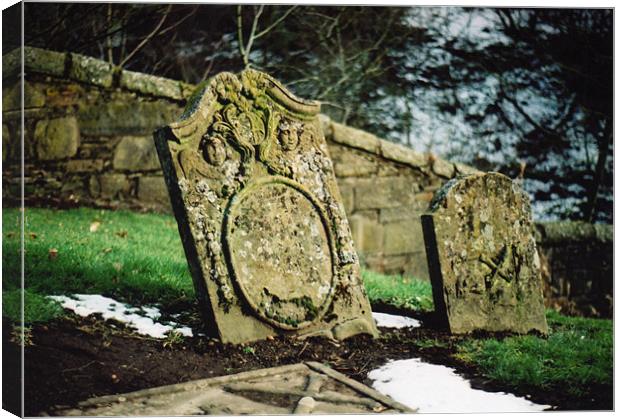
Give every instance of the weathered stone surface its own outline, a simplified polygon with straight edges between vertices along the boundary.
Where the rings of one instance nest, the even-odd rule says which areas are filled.
[[[410,221],[406,220],[384,224],[384,234],[383,240],[384,240],[383,248],[385,255],[405,254],[417,251],[423,247],[423,239],[421,225],[419,221],[410,220]]]
[[[412,204],[398,207],[380,209],[379,218],[382,224],[400,221],[407,221],[419,223],[420,216],[428,207],[428,201],[425,206],[423,202],[415,201]]]
[[[91,175],[88,179],[88,190],[90,197],[94,198],[98,198],[100,196],[101,192],[101,185],[99,180],[97,176],[95,175]]]
[[[127,195],[129,188],[129,184],[128,180],[126,176],[122,174],[104,174],[99,177],[99,189],[101,198],[110,199],[117,198],[121,196]],[[89,190],[92,194],[93,189]]]
[[[259,339],[275,334],[322,335],[343,339],[357,333],[378,334],[360,278],[358,261],[318,117],[319,103],[296,98],[268,75],[248,69],[238,76],[228,73],[219,74],[197,92],[181,119],[156,133],[156,144],[190,267],[208,330],[214,331],[223,341],[237,343]]]
[[[90,57],[78,54],[71,53],[71,66],[69,70],[69,77],[79,81],[104,87],[111,87],[113,79],[112,67],[109,63]]]
[[[381,155],[388,159],[408,164],[414,167],[422,167],[428,165],[428,157],[402,145],[382,140],[380,147]]]
[[[77,114],[81,131],[87,135],[146,135],[179,115],[180,109],[175,105],[169,104],[164,101],[141,101],[125,96],[120,96],[103,103],[86,103],[79,107]]]
[[[303,363],[253,371],[142,390],[130,393],[92,398],[80,403],[73,409],[57,410],[50,413],[62,416],[131,416],[252,415],[328,414],[411,413],[416,412],[369,387],[351,379],[336,371],[317,362]]]
[[[467,165],[460,163],[454,163],[454,168],[455,166],[458,175],[463,175],[478,174],[483,173],[477,169]]]
[[[125,87],[129,90],[135,91],[146,94],[156,96],[167,97],[175,99],[183,99],[184,97],[181,88],[180,83],[174,80],[164,78],[146,74],[129,71],[123,71],[121,75],[120,82],[121,87]]]
[[[341,124],[332,121],[330,124],[332,141],[343,144],[373,153],[379,153],[380,147],[381,146],[380,141],[377,137],[367,132]]]
[[[167,188],[163,176],[143,176],[139,178],[138,191],[138,197],[142,202],[156,204],[165,207],[170,207],[170,201]]]
[[[351,152],[349,153],[343,153],[339,159],[334,164],[335,175],[340,178],[343,177],[354,177],[371,176],[377,172],[377,162],[367,157],[356,153]]]
[[[432,168],[434,173],[445,178],[452,178],[455,174],[455,166],[451,163],[445,160],[439,158],[435,158],[432,164]]]
[[[352,185],[343,182],[339,182],[338,186],[340,191],[343,205],[347,214],[351,214],[353,210],[354,206],[354,190]]]
[[[534,330],[547,334],[547,326],[544,311],[539,259],[532,231],[531,209],[528,196],[506,176],[496,173],[488,173],[468,176],[451,180],[437,192],[431,204],[430,213],[422,216],[429,270],[431,276],[436,311],[453,333],[464,333],[479,329],[493,331],[509,331],[524,333]]]
[[[24,49],[24,66],[26,71],[31,70],[54,76],[61,76],[64,74],[65,62],[65,54],[58,52],[37,48],[25,46]],[[19,57],[19,49],[16,49],[17,52]]]
[[[41,160],[52,160],[65,158],[74,156],[77,152],[79,144],[80,136],[77,121],[75,117],[65,117],[38,121],[35,127],[34,133],[35,149],[37,158]]]
[[[377,239],[383,237],[383,226],[376,221],[371,220],[366,217],[359,215],[352,215],[349,219],[352,235],[357,251],[363,254],[378,252],[382,251],[382,241]]]
[[[384,177],[386,178],[368,179],[364,179],[357,183],[355,189],[355,209],[375,209],[396,207],[412,203],[413,190],[415,186],[409,179],[401,177]]]
[[[121,139],[115,150],[113,161],[113,166],[116,170],[139,171],[158,170],[160,166],[155,145],[152,138],[148,137],[142,137],[128,136]]]
[[[10,132],[8,127],[6,124],[2,124],[2,161],[5,162],[9,157],[10,153],[11,143]]]
[[[3,111],[18,110],[22,109],[21,98],[21,83],[14,83],[11,87],[3,89],[2,105]],[[45,94],[35,85],[26,81],[24,84],[24,109],[44,107],[46,98]]]
[[[99,159],[92,159],[94,160],[86,159],[81,159],[77,160],[71,160],[67,162],[67,166],[66,170],[70,173],[81,173],[100,172],[103,168],[103,160]]]

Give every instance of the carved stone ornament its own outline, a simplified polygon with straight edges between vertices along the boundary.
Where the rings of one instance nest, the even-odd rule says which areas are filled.
[[[434,196],[429,213],[421,216],[436,313],[452,333],[466,333],[474,330],[503,331],[526,333],[534,330],[546,334],[548,329],[545,316],[540,271],[540,263],[532,230],[531,209],[529,199],[523,190],[509,178],[499,173],[486,173],[457,178],[446,183]]]
[[[155,140],[175,215],[205,322],[205,332],[226,342],[240,343],[264,338],[274,334],[323,335],[340,340],[359,333],[377,334],[369,303],[361,282],[359,264],[324,137],[318,119],[319,103],[298,99],[267,74],[252,70],[246,70],[238,75],[222,72],[197,89],[180,120],[155,132]]]

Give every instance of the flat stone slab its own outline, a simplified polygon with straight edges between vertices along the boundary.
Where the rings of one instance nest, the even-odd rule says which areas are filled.
[[[548,330],[544,310],[539,258],[533,233],[531,210],[529,198],[516,182],[499,173],[485,173],[456,178],[448,182],[438,191],[433,199],[429,213],[422,216],[422,221],[436,312],[452,333],[466,333],[474,330],[503,331],[526,333],[535,330],[546,334]]]
[[[310,362],[253,371],[142,390],[130,393],[92,398],[80,403],[77,408],[52,412],[64,416],[167,416],[190,415],[215,415],[314,414],[414,413],[415,411],[368,387],[320,363]]]

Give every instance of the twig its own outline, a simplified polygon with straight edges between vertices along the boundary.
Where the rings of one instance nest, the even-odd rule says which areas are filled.
[[[89,366],[94,363],[102,363],[99,361],[93,360],[79,367],[71,368],[62,370],[61,373],[64,373],[72,371],[78,371],[83,369]]]
[[[279,18],[271,25],[262,31],[257,34],[256,34],[254,38],[257,39],[261,37],[273,29],[287,17],[293,11],[299,6],[295,5],[290,8]]]
[[[107,50],[108,58],[108,62],[113,65],[114,64],[113,59],[112,43],[111,36],[107,36],[106,38]],[[112,3],[108,3],[107,14],[107,22],[108,28],[111,27],[112,15]]]
[[[169,4],[164,14],[157,25],[149,35],[145,38],[142,41],[125,59],[123,59],[119,65],[121,68],[147,43],[156,35],[166,19],[172,7],[172,4]]]
[[[304,352],[308,345],[308,344],[307,340],[304,345],[300,351],[297,355],[299,357]]]

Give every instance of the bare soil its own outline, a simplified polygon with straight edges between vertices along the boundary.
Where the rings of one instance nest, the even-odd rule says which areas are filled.
[[[53,413],[58,406],[73,406],[79,401],[92,397],[126,392],[187,381],[306,361],[320,361],[358,381],[371,385],[367,373],[391,360],[419,357],[428,362],[453,367],[462,375],[470,379],[473,387],[490,391],[510,392],[538,403],[552,405],[557,410],[613,410],[613,387],[593,388],[579,400],[567,395],[561,387],[543,392],[501,384],[485,379],[474,366],[463,363],[453,357],[460,339],[436,328],[431,315],[413,314],[423,322],[423,327],[412,329],[381,329],[382,338],[374,340],[367,336],[356,336],[339,343],[323,338],[310,338],[303,340],[282,337],[236,346],[203,337],[186,338],[181,342],[174,343],[140,336],[118,323],[91,316],[85,318],[70,316],[32,328],[29,345],[25,347],[24,384],[26,417]],[[20,347],[10,341],[12,325],[5,323],[3,329],[3,408],[19,413],[19,398],[21,367],[19,361]],[[419,347],[417,342],[434,338],[442,345],[429,347]],[[400,310],[387,307],[374,307],[378,311],[403,314]]]

